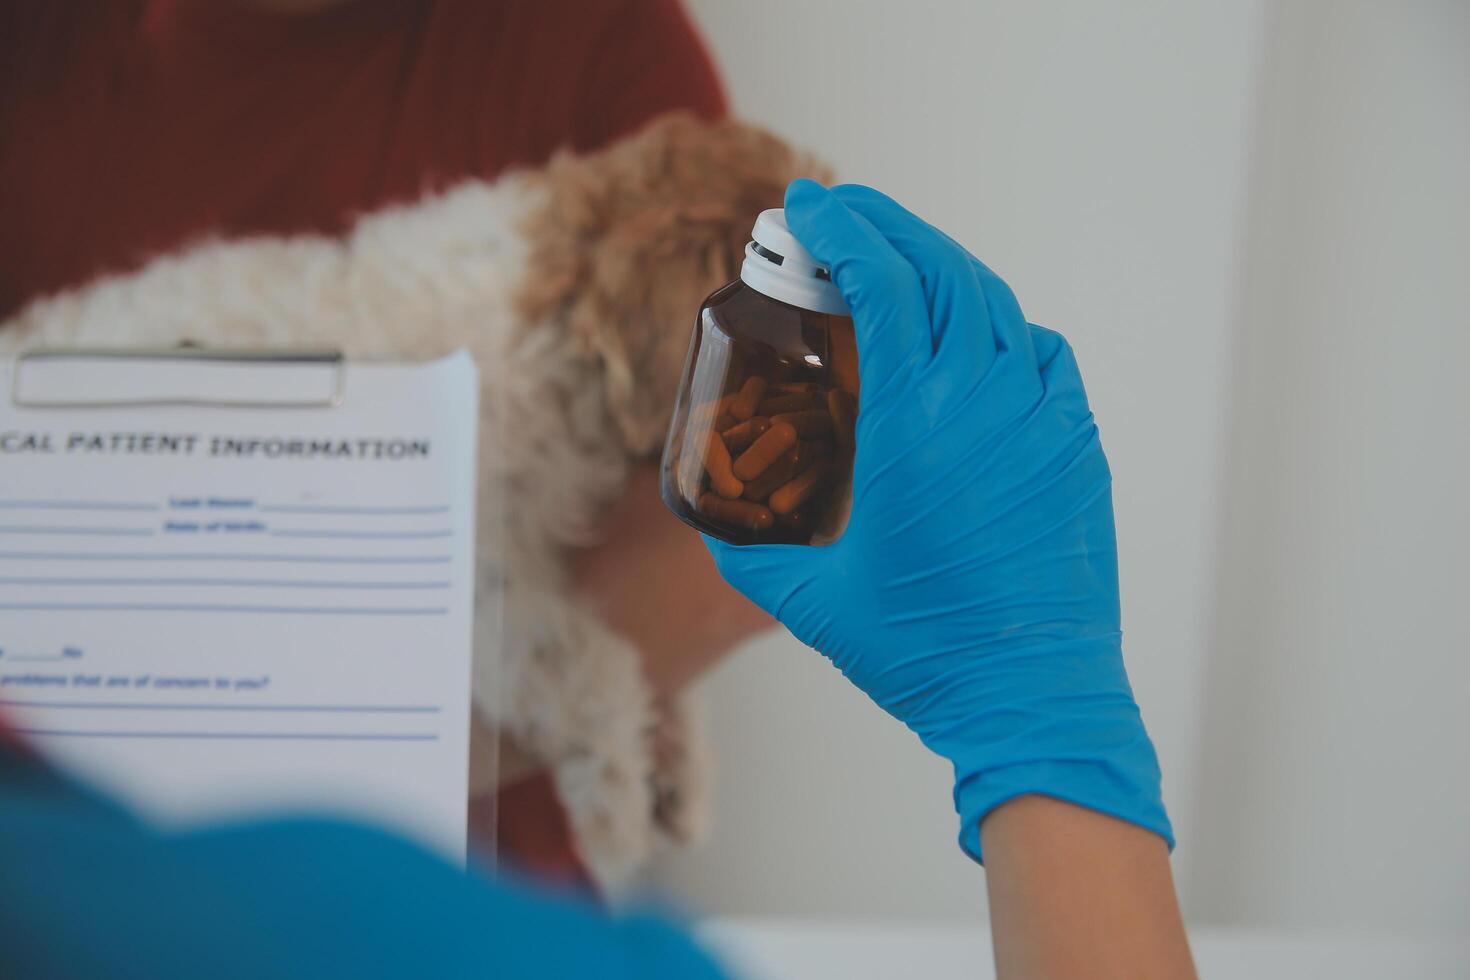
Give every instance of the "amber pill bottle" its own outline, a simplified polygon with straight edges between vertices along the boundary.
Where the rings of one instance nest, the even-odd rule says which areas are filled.
[[[774,543],[825,544],[841,536],[850,507],[859,383],[857,352],[850,311],[825,268],[821,268],[789,232],[781,209],[763,211],[757,218],[739,278],[712,293],[699,309],[662,461],[661,492],[665,504],[686,523],[710,535],[737,544]]]

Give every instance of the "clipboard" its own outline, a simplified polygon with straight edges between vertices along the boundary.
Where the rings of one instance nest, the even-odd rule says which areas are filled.
[[[333,408],[341,405],[345,388],[345,358],[342,351],[333,349],[230,350],[209,348],[187,343],[168,348],[35,348],[16,355],[11,382],[11,405],[29,409],[70,409],[144,407]],[[146,389],[135,383],[145,370],[148,376]],[[267,376],[254,369],[262,367],[274,368]]]
[[[39,752],[165,823],[281,810],[335,814],[388,826],[462,861],[465,853],[471,671],[477,614],[499,629],[499,608],[476,607],[478,378],[465,351],[427,362],[348,361],[340,350],[219,350],[186,345],[159,349],[31,349],[0,365],[0,714]]]

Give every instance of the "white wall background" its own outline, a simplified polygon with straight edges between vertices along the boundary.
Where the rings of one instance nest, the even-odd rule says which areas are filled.
[[[1175,860],[1192,918],[1238,924],[1409,925],[1462,923],[1470,906],[1469,651],[1451,602],[1465,592],[1470,433],[1464,370],[1470,350],[1470,85],[1470,4],[1454,3],[1217,2],[688,0],[727,75],[737,111],[823,154],[844,178],[877,185],[944,227],[1012,282],[1031,320],[1064,330],[1076,346],[1114,467],[1130,674],[1164,762],[1166,795],[1182,842]],[[721,759],[715,834],[704,848],[663,859],[654,881],[706,913],[980,920],[984,881],[955,849],[949,771],[805,648],[774,634],[737,656],[707,683]]]
[[[1470,100],[1470,2],[1340,3],[1285,4],[1274,19],[1239,320],[1240,364],[1230,403],[1233,421],[1217,620],[1210,660],[1197,844],[1187,854],[1196,915],[1227,923],[1274,922],[1297,926],[1470,927],[1470,647],[1463,605],[1470,587]]]

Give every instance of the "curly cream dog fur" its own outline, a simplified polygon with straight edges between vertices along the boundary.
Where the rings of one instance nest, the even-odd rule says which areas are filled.
[[[643,682],[636,651],[565,592],[567,550],[591,543],[598,516],[623,485],[629,462],[655,452],[666,424],[694,310],[705,293],[735,274],[754,214],[779,203],[786,182],[820,169],[768,133],[737,123],[707,124],[676,115],[595,156],[561,156],[542,169],[460,187],[361,218],[347,235],[205,241],[127,273],[33,304],[0,328],[0,352],[41,344],[142,345],[191,340],[214,346],[337,346],[353,356],[433,357],[463,346],[482,370],[480,542],[481,615],[477,616],[476,708],[554,772],[585,858],[605,886],[619,882],[646,857],[659,833],[681,840],[697,833],[704,796],[704,756],[688,704],[655,710]],[[496,614],[494,585],[505,582],[505,621]],[[487,669],[498,649],[503,674],[493,679]]]

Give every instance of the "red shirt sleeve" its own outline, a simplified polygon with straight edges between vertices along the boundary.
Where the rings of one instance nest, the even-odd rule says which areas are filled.
[[[729,107],[712,58],[679,0],[629,0],[618,5],[606,19],[604,33],[588,54],[573,144],[578,151],[593,150],[631,133],[656,116],[683,109],[706,119],[722,119]]]
[[[254,5],[205,0],[3,0],[0,8],[0,318],[34,297],[79,284],[98,274],[132,269],[149,257],[201,237],[341,230],[357,215],[469,177],[493,178],[509,167],[539,165],[558,149],[594,150],[666,111],[684,109],[713,119],[725,113],[725,99],[710,58],[678,0],[355,0],[312,15],[286,17]]]

